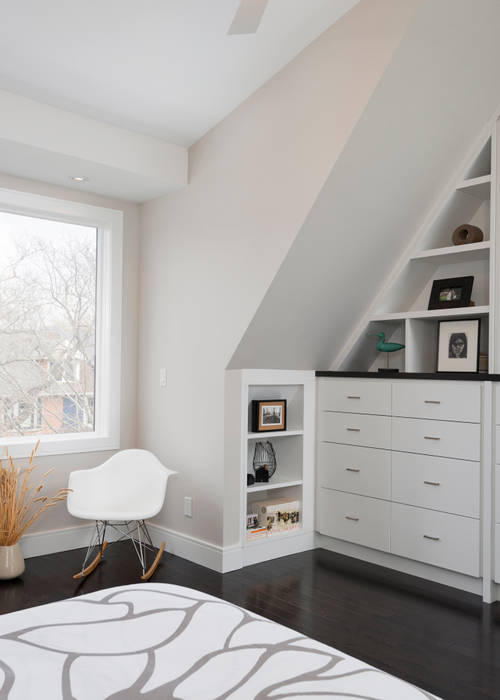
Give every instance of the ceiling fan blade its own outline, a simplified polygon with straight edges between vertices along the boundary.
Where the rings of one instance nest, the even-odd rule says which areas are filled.
[[[248,34],[255,33],[259,26],[262,17],[269,0],[242,0],[228,32],[229,35],[240,34]]]

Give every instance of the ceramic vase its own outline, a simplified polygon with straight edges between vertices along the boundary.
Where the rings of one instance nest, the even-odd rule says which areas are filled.
[[[0,580],[12,579],[18,577],[24,572],[25,568],[24,560],[19,543],[8,546],[0,546]]]

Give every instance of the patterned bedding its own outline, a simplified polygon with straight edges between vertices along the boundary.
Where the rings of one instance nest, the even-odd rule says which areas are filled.
[[[316,699],[423,700],[435,697],[428,693],[327,646],[229,603],[192,589],[173,585],[149,583],[112,588],[72,599],[0,616],[0,698],[11,700],[161,700],[172,698],[191,700]]]

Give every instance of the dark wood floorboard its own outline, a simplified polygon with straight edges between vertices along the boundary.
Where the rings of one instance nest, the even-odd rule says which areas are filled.
[[[400,677],[448,700],[500,700],[500,604],[484,605],[478,597],[319,549],[274,560],[222,575],[175,556],[166,554],[152,581],[173,583],[198,589],[244,607]],[[118,585],[137,583],[139,579],[138,564],[128,542],[109,546],[102,564],[82,583],[75,582],[71,576],[81,565],[83,549],[28,559],[22,579],[0,583],[0,614]]]

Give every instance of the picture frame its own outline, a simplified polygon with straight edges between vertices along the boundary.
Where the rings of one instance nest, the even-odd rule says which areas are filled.
[[[252,400],[251,425],[252,432],[285,431],[287,419],[287,401],[284,399],[278,399],[274,400]]]
[[[474,280],[473,276],[434,280],[432,287],[428,308],[430,310],[466,307],[470,305],[473,284]]]
[[[438,321],[437,372],[470,372],[477,373],[479,369],[479,351],[481,319],[476,317],[469,319],[447,320]]]

